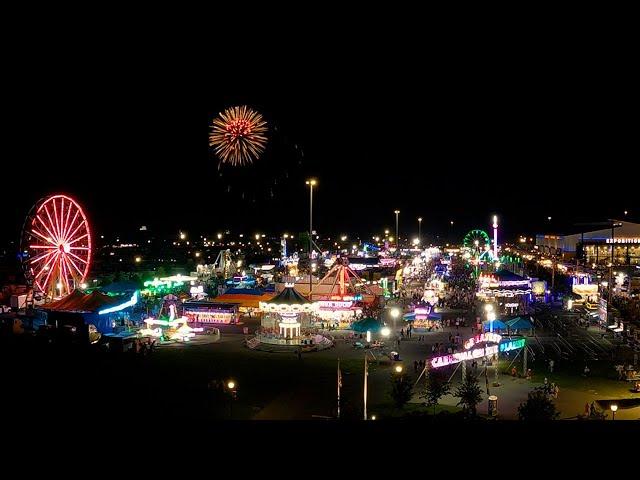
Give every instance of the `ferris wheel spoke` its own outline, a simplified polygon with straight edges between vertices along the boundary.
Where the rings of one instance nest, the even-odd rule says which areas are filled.
[[[33,229],[29,231],[32,233],[34,233],[39,236],[44,240],[47,242],[48,242],[55,246],[55,243],[50,240],[50,239],[34,228],[31,228]]]
[[[85,250],[87,251],[91,249],[88,247],[70,247],[70,250]]]
[[[49,221],[49,223],[51,227],[56,233],[54,240],[57,241],[58,241],[59,237],[59,232],[56,230],[55,225],[52,219],[47,205],[45,204],[44,206],[47,217]]]
[[[83,273],[78,267],[75,263],[69,256],[65,255],[64,257],[68,264],[69,264],[74,267],[80,276],[81,277],[85,276],[83,274]]]
[[[86,264],[88,264],[88,260],[85,260],[80,257],[76,255],[71,252],[70,252],[66,254],[70,256],[71,256],[82,262]]]
[[[71,245],[89,236],[89,234],[87,233],[67,243],[70,245]]]
[[[70,288],[68,278],[70,272],[68,270],[68,266],[65,259],[64,255],[60,255],[60,263],[65,287],[66,285],[66,290],[69,294],[70,292]]]
[[[80,211],[76,209],[75,215],[74,216],[70,223],[66,224],[68,225],[68,227],[63,238],[63,241],[65,241],[72,235],[67,235],[67,234],[73,227],[75,221],[78,216],[79,212]]]
[[[55,261],[58,257],[58,254],[49,260],[38,272],[35,277],[36,281],[39,277],[44,275],[45,279],[43,285],[46,287],[48,284],[49,279],[54,270],[53,266],[55,265]],[[47,272],[45,276],[44,272]]]
[[[57,211],[55,199],[54,198],[52,202],[53,204],[53,208],[55,223],[58,234],[58,239],[60,239],[61,235],[61,226],[59,225]]]
[[[50,236],[47,240],[51,243],[54,244],[54,238],[56,237],[51,231],[49,228],[40,217],[39,213],[36,217],[40,222]]]
[[[66,234],[68,230],[69,226],[69,223],[68,223],[72,208],[71,209],[72,205],[69,205],[68,209],[67,207],[67,214],[65,220],[64,218],[62,235],[63,241],[66,237]]]
[[[67,236],[67,240],[68,240],[74,237],[74,236],[77,232],[84,224],[85,223],[81,221],[78,225],[73,231],[72,233]],[[71,244],[72,242],[68,243]]]
[[[39,245],[29,245],[29,248],[38,249],[49,249],[53,250],[58,248],[57,246]]]
[[[30,259],[30,264],[32,265],[46,258],[56,254],[57,252],[56,250],[43,254],[41,254]]]

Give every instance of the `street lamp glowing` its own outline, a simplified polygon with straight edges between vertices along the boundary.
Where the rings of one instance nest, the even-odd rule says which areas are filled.
[[[417,238],[416,238],[413,240],[413,244],[417,246],[418,244],[419,246],[420,240]]]
[[[344,236],[341,236],[341,241],[343,241],[343,242],[347,240],[347,236],[346,235],[342,235]]]
[[[617,404],[613,404],[609,406],[612,412],[612,420],[615,420],[615,413],[617,412],[618,408]]]
[[[142,257],[139,256],[135,257],[135,261],[136,263],[140,263],[141,262],[141,258]]]
[[[315,186],[317,184],[317,180],[315,179],[310,179],[305,182],[307,186],[308,185]]]
[[[394,212],[396,215],[400,213],[400,211],[399,210],[395,210]]]
[[[397,373],[401,373],[403,371],[403,367],[400,365],[396,365],[395,368],[395,372]]]
[[[494,308],[492,304],[485,304],[484,309],[487,313],[491,312],[495,309]]]
[[[180,232],[179,236],[181,240],[184,240],[186,238],[186,234],[181,232]]]
[[[233,390],[235,387],[235,382],[233,381],[229,381],[227,384],[228,389]]]
[[[371,418],[371,420],[376,420],[377,416],[376,418],[376,415],[372,415]]]
[[[380,332],[383,337],[387,337],[389,336],[391,332],[389,328],[385,326],[385,327],[382,328]]]
[[[81,287],[82,289],[86,289],[87,287],[87,283],[81,283]]]
[[[220,233],[218,233],[217,236],[218,239],[222,239],[222,234]]]
[[[391,317],[395,319],[399,317],[400,315],[400,310],[396,307],[395,307],[391,309],[390,313]]]

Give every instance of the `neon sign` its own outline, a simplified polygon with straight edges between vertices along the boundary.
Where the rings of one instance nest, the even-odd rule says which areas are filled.
[[[499,347],[499,351],[502,352],[506,352],[517,349],[522,348],[525,346],[525,340],[523,337],[522,339],[514,340],[505,342],[500,344]]]
[[[443,356],[433,358],[431,361],[431,365],[434,369],[468,360],[494,355],[498,353],[498,345],[487,347],[474,349]]]
[[[453,354],[436,357],[430,360],[432,368],[438,368],[458,363],[465,361],[494,355],[500,352],[506,352],[525,347],[525,339],[519,339],[517,340],[511,340],[495,345],[487,347],[481,347],[473,349],[468,349],[463,352],[458,352]],[[477,336],[465,342],[465,346],[470,342],[475,340]],[[496,336],[501,338],[498,334]]]
[[[479,343],[500,343],[502,338],[501,335],[491,332],[487,332],[475,336],[466,341],[464,345],[465,350],[469,350]]]

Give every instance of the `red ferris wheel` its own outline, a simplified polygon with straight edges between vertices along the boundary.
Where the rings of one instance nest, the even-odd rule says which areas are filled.
[[[54,195],[39,200],[31,209],[24,223],[21,240],[21,250],[26,277],[36,291],[48,298],[63,297],[80,287],[86,278],[90,267],[92,251],[90,226],[82,208],[74,199],[65,195]]]

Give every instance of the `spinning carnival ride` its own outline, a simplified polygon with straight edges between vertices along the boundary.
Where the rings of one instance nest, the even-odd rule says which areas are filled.
[[[81,287],[87,276],[91,262],[92,248],[90,227],[84,211],[74,199],[65,195],[54,195],[39,200],[31,209],[24,222],[21,238],[21,256],[27,282],[34,288],[34,293],[43,295],[47,299],[62,297]]]

